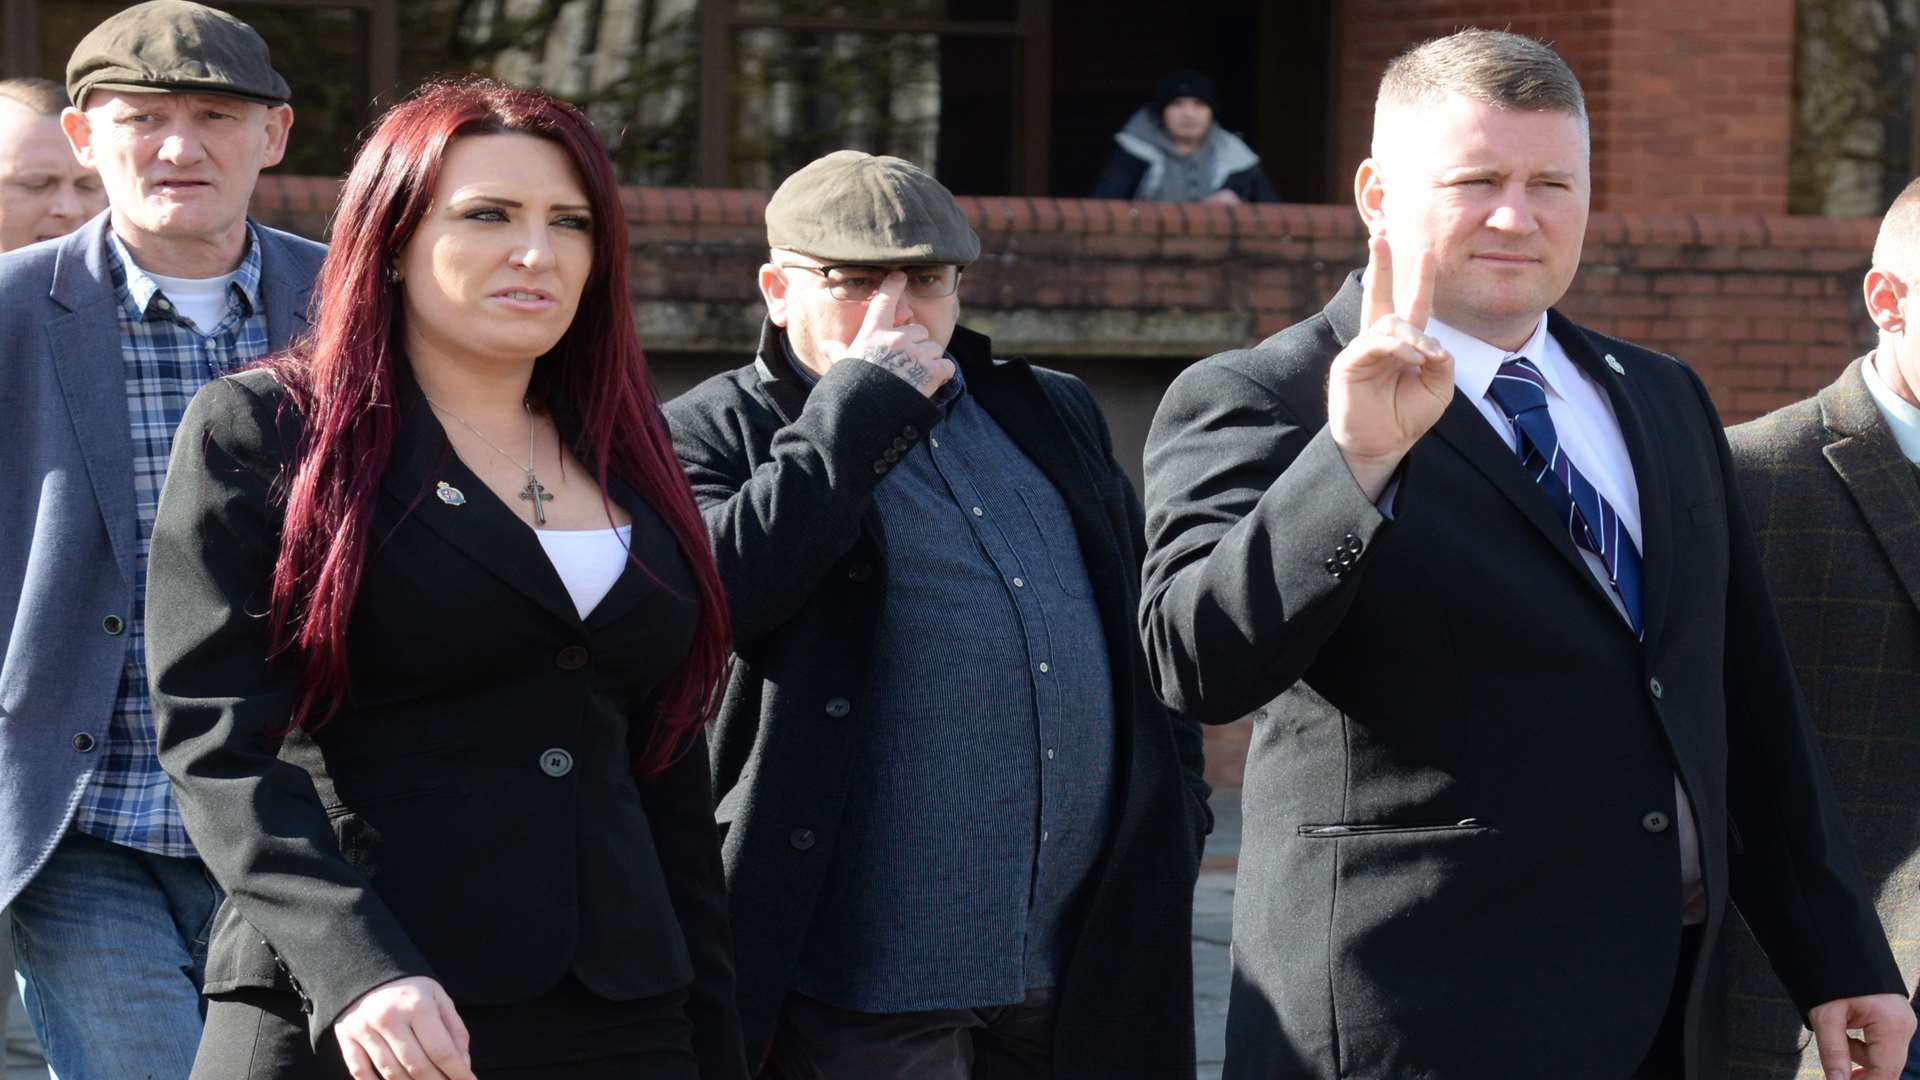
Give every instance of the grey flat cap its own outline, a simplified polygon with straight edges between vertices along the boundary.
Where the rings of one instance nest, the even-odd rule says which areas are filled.
[[[67,65],[67,91],[75,107],[84,108],[86,96],[93,89],[144,92],[223,94],[278,105],[291,99],[289,85],[273,67],[266,42],[248,24],[229,14],[188,0],[151,0],[125,9],[101,22],[78,43]]]
[[[949,190],[931,175],[904,159],[844,149],[819,158],[789,176],[774,193],[765,211],[769,247],[802,253],[824,261],[882,264],[969,264],[978,258],[981,244]]]

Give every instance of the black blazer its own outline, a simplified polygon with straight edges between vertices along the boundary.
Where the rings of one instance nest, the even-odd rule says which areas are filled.
[[[371,519],[370,550],[349,631],[352,687],[337,718],[317,730],[285,731],[301,684],[291,658],[270,659],[267,599],[284,506],[274,494],[300,442],[300,423],[271,375],[258,371],[214,382],[194,399],[178,432],[152,540],[147,636],[161,753],[193,840],[230,897],[215,919],[206,992],[273,986],[300,994],[316,1045],[348,1004],[371,987],[408,974],[437,977],[458,1004],[497,1005],[535,998],[571,972],[601,996],[621,1001],[690,987],[688,1008],[705,1077],[744,1076],[706,754],[699,744],[658,778],[635,782],[631,761],[650,728],[650,697],[688,649],[698,612],[697,590],[668,528],[633,491],[615,482],[608,494],[634,515],[633,548],[651,573],[630,566],[583,623],[532,531],[461,464],[412,380],[403,381],[400,434]],[[458,507],[431,494],[442,480],[466,494]]]
[[[842,362],[811,388],[794,373],[777,329],[766,325],[755,362],[708,380],[666,406],[675,444],[705,514],[733,615],[737,660],[711,737],[733,925],[739,941],[741,1011],[752,1057],[764,1054],[803,949],[829,859],[860,856],[837,848],[839,822],[867,712],[860,698],[890,560],[870,499],[896,456],[932,430],[942,414],[919,392],[873,364]],[[1132,620],[1138,594],[1140,508],[1129,479],[1114,460],[1105,422],[1086,387],[1073,377],[992,355],[988,338],[958,327],[950,345],[970,393],[1053,483],[1071,513],[1101,615],[1114,685],[1117,794],[1107,847],[1074,918],[1079,931],[1056,1002],[1055,1075],[1062,1080],[1166,1080],[1194,1073],[1190,907],[1208,815],[1199,728],[1153,699]]]
[[[1724,1067],[1723,967],[1716,959],[1730,895],[1756,930],[1802,1009],[1832,998],[1902,989],[1802,711],[1714,410],[1699,379],[1679,362],[1549,316],[1551,333],[1610,398],[1635,468],[1643,518],[1645,641],[1637,641],[1576,551],[1539,488],[1472,403],[1457,396],[1405,461],[1390,523],[1358,489],[1325,428],[1325,384],[1331,361],[1359,326],[1357,274],[1323,312],[1250,350],[1219,354],[1180,375],[1157,413],[1146,452],[1149,551],[1142,617],[1158,689],[1171,706],[1213,723],[1257,714],[1246,780],[1226,1077],[1476,1077],[1529,1075],[1616,1080],[1636,1068],[1663,1016],[1678,959],[1681,908],[1674,780],[1677,773],[1697,814],[1709,908],[1705,962],[1692,981],[1688,1020],[1691,1076],[1718,1076]]]

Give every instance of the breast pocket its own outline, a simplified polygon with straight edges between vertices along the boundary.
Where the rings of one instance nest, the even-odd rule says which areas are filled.
[[[1080,550],[1078,533],[1063,501],[1053,491],[1042,494],[1019,491],[1018,495],[1038,537],[1047,568],[1058,588],[1067,595],[1078,598],[1086,598],[1092,596],[1092,589]]]

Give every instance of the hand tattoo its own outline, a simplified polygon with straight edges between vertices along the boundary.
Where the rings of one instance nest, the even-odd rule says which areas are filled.
[[[877,344],[869,347],[860,358],[894,374],[916,388],[923,388],[932,378],[932,374],[922,362],[905,353]]]

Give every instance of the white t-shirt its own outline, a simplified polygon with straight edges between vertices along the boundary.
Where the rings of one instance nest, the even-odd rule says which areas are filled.
[[[227,317],[229,287],[237,274],[231,272],[217,277],[196,279],[165,276],[141,269],[153,281],[178,313],[190,320],[203,336],[211,334]]]
[[[616,528],[585,530],[535,530],[535,534],[569,593],[581,618],[585,619],[611,589],[627,566],[632,526],[627,525]]]

